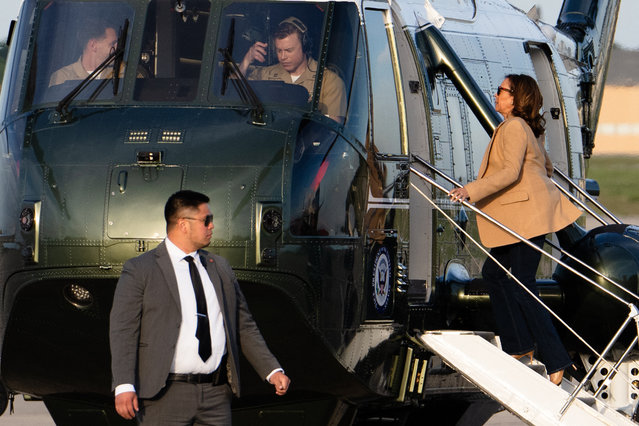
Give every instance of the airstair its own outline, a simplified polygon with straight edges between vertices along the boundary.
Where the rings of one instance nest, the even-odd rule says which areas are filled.
[[[544,251],[466,201],[461,200],[461,204],[563,267],[606,295],[624,305],[628,311],[628,316],[601,353],[596,350],[504,267],[499,265],[513,281],[519,285],[584,345],[594,356],[585,377],[578,383],[564,379],[559,387],[548,380],[544,365],[536,362],[528,366],[505,353],[497,345],[486,340],[485,333],[476,333],[472,331],[429,331],[419,336],[419,342],[480,389],[524,421],[533,425],[635,425],[631,418],[605,404],[599,397],[620,370],[620,366],[639,342],[639,310],[635,304],[639,300],[639,296],[550,241],[545,242],[564,256],[597,276],[597,280],[605,281],[615,288],[614,293],[558,258]],[[617,344],[622,334],[634,322],[638,334],[610,369],[602,368],[603,377],[595,387],[592,380],[599,366],[604,365],[606,358]],[[465,237],[488,256],[493,257],[473,237],[440,207],[438,203],[414,185],[410,186],[420,194]],[[617,224],[621,222],[563,174],[554,171],[587,200],[596,206]],[[552,178],[554,184],[572,201],[603,224],[609,224],[575,196]],[[416,161],[455,186],[462,187],[459,183],[418,156],[412,155]],[[411,166],[411,172],[431,185],[435,189],[448,194],[447,190],[432,177]],[[594,394],[586,392],[589,383],[594,386]],[[630,383],[634,390],[637,386],[637,380]],[[620,295],[630,297],[634,301],[628,301]],[[636,399],[637,394],[633,392],[632,399]]]
[[[626,416],[608,407],[590,394],[581,391],[561,414],[576,385],[565,379],[560,387],[555,385],[533,368],[513,358],[481,336],[469,331],[427,331],[418,338],[428,350],[436,354],[476,386],[525,422],[536,426],[549,425],[637,425]]]

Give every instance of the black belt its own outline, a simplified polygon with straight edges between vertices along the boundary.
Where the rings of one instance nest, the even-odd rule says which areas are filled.
[[[224,357],[217,370],[208,374],[191,374],[169,373],[167,381],[182,382],[193,384],[203,384],[210,383],[215,386],[216,386],[228,383],[226,371],[226,357]]]

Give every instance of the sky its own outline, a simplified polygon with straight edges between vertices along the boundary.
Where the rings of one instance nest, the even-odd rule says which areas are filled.
[[[21,0],[0,0],[2,3],[0,6],[0,40],[6,40],[7,38],[10,23],[12,19],[16,19],[19,11]]]
[[[639,18],[639,1],[635,0],[621,0],[621,4],[620,9],[615,36],[615,43],[626,49],[639,49],[639,39],[634,26]],[[535,3],[540,7],[541,15],[541,20],[547,23],[555,25],[563,2],[559,0],[508,0],[511,4],[527,12]]]
[[[621,0],[621,9],[619,15],[615,38],[615,42],[624,48],[639,49],[639,38],[636,33],[634,26],[639,19],[639,1],[635,0]],[[543,21],[551,24],[555,24],[562,2],[559,0],[507,0],[512,4],[523,10],[528,11],[535,3],[539,5],[541,10],[541,17]],[[0,40],[6,40],[9,26],[11,20],[16,18],[22,0],[0,0]]]

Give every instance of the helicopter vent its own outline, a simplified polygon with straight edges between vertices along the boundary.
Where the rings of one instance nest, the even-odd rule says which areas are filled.
[[[149,143],[150,130],[129,130],[124,143]]]
[[[182,143],[184,139],[184,131],[167,130],[163,130],[160,134],[159,143]]]

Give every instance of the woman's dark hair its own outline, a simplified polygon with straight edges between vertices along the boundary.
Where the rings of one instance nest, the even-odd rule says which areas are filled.
[[[514,108],[511,115],[519,117],[526,121],[531,128],[536,138],[544,134],[546,121],[540,113],[541,108],[543,104],[543,97],[535,80],[530,76],[523,74],[509,74],[506,77],[510,82],[514,100]]]

